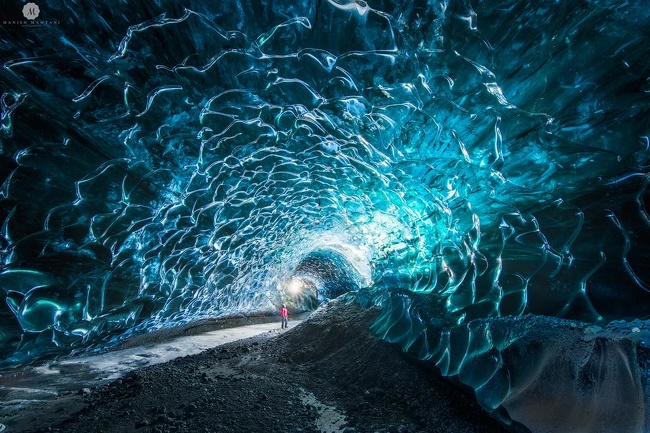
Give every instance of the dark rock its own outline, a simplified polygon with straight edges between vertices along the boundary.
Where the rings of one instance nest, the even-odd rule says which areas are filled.
[[[68,419],[61,423],[66,412],[56,413],[57,421],[48,423],[44,417],[38,426],[14,431],[36,431],[51,426],[67,433],[86,433],[90,431],[132,432],[136,431],[248,433],[252,432],[317,433],[318,409],[301,398],[303,390],[314,395],[321,403],[337,407],[346,414],[348,424],[344,433],[371,432],[388,433],[440,432],[504,433],[503,429],[468,398],[414,363],[405,361],[403,355],[391,345],[377,341],[368,330],[374,319],[373,311],[361,311],[352,305],[335,308],[335,315],[328,322],[322,314],[315,323],[306,322],[294,331],[274,337],[269,335],[269,344],[260,344],[257,350],[262,357],[243,356],[243,347],[252,347],[252,341],[244,340],[227,344],[229,356],[220,360],[216,355],[222,348],[144,368],[122,380],[122,384],[115,382],[93,389],[82,413],[69,411]],[[241,379],[233,378],[229,371],[235,371]],[[211,384],[201,384],[202,379],[212,379]],[[277,362],[283,356],[287,363]]]
[[[135,427],[137,428],[146,427],[144,426],[149,426],[150,424],[149,420],[145,419],[141,419],[143,420],[140,420],[135,423]]]

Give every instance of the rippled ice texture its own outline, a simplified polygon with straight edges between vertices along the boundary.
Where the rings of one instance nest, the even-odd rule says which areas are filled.
[[[332,275],[357,292],[359,301],[384,307],[375,332],[475,389],[485,408],[527,415],[526,392],[546,396],[539,383],[550,383],[563,371],[581,402],[613,394],[628,379],[622,410],[635,415],[615,422],[631,431],[643,429],[648,398],[643,389],[650,308],[648,181],[650,134],[650,14],[644,1],[343,1],[268,2],[264,0],[161,2],[40,1],[39,23],[24,26],[20,7],[6,13],[22,21],[1,22],[1,113],[0,290],[7,302],[0,305],[0,355],[8,366],[50,353],[95,347],[134,332],[212,316],[274,311],[280,302],[295,302],[284,289],[297,271],[321,297]]]

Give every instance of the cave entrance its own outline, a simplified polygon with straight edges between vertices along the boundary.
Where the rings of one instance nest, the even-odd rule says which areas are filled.
[[[319,305],[349,292],[356,291],[370,284],[370,265],[365,255],[361,255],[353,246],[336,246],[319,248],[307,253],[294,270],[290,278],[284,281],[282,285],[282,295],[288,306],[296,311],[310,312],[315,310]]]

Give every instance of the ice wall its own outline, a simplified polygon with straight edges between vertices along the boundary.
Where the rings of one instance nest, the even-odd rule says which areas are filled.
[[[27,20],[18,1],[0,21],[1,103],[0,280],[0,357],[8,367],[45,355],[100,347],[132,333],[207,317],[274,310],[280,302],[300,302],[286,290],[296,279],[321,299],[352,288],[362,303],[383,305],[384,313],[375,325],[375,332],[476,390],[479,402],[505,419],[530,419],[531,394],[558,374],[571,383],[576,366],[583,366],[595,384],[616,383],[626,370],[635,390],[624,408],[634,407],[633,427],[642,431],[645,420],[650,271],[648,267],[650,223],[647,210],[650,127],[649,10],[643,1],[349,1],[269,2],[264,0],[160,2],[49,1],[39,1],[39,18]],[[590,325],[608,329],[605,337],[589,340]],[[593,370],[602,363],[616,365],[599,377]],[[601,391],[590,394],[593,401],[609,401]],[[536,419],[539,432],[550,422]],[[548,364],[559,353],[565,361]]]

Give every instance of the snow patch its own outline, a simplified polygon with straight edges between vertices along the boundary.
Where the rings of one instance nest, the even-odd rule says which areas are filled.
[[[344,414],[339,411],[336,407],[326,405],[319,401],[317,397],[312,393],[300,387],[300,399],[303,405],[312,407],[317,411],[318,415],[316,422],[317,427],[321,433],[343,433],[345,427],[347,423]]]

